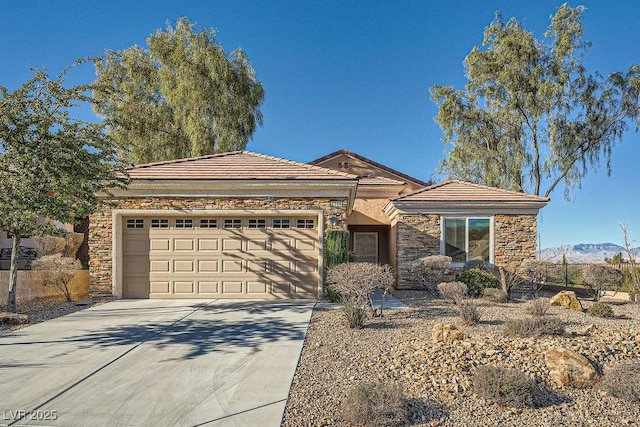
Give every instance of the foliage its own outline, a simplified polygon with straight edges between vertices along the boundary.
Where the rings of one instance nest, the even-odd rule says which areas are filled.
[[[623,257],[622,252],[618,252],[611,258],[605,257],[604,261],[609,264],[622,264],[627,262]]]
[[[604,264],[590,264],[583,270],[584,283],[587,284],[594,294],[594,300],[598,300],[603,296],[604,291],[609,290],[618,291],[623,283],[624,279],[623,273],[618,269],[610,265]]]
[[[438,255],[437,255],[420,258],[412,262],[411,270],[414,276],[421,284],[422,288],[434,294],[437,292],[436,285],[441,282],[443,276],[449,271],[451,264],[451,257]]]
[[[432,86],[430,95],[439,108],[436,119],[444,133],[444,141],[452,145],[449,155],[440,165],[440,170],[450,177],[516,191],[548,196],[563,182],[568,199],[572,189],[579,186],[588,171],[596,168],[604,157],[609,174],[612,147],[628,129],[629,120],[638,120],[640,66],[634,64],[628,71],[611,73],[606,80],[597,73],[589,74],[584,65],[584,55],[589,43],[582,40],[583,30],[581,19],[584,6],[573,8],[565,4],[558,8],[543,39],[538,39],[513,18],[504,22],[499,12],[485,30],[482,45],[474,47],[465,59],[467,83],[464,90],[457,90],[450,86]]]
[[[461,298],[456,300],[456,307],[458,311],[463,325],[471,326],[477,324],[480,320],[480,314],[475,303],[468,299],[463,299]]]
[[[588,313],[593,316],[605,318],[609,318],[614,317],[614,313],[612,308],[610,305],[600,302],[596,302],[588,309]]]
[[[408,403],[404,396],[402,388],[394,384],[364,382],[357,385],[349,392],[343,406],[343,413],[344,421],[349,425],[363,425],[375,427],[394,426],[404,426],[409,424],[409,408]]]
[[[33,246],[37,253],[39,257],[63,253],[66,243],[65,238],[57,236],[49,235],[43,236],[34,236],[31,238]]]
[[[327,274],[327,282],[332,288],[336,292],[340,295],[340,303],[349,324],[349,328],[359,328],[363,327],[367,309],[368,298],[371,292],[376,289],[391,289],[394,281],[393,275],[389,266],[383,266],[372,263],[360,262],[339,264],[330,269]]]
[[[94,111],[106,120],[110,136],[116,141],[120,157],[135,164],[189,157],[243,149],[263,119],[259,108],[264,100],[264,91],[245,53],[238,48],[228,56],[216,40],[214,29],[197,31],[195,25],[184,16],[177,21],[175,28],[168,26],[166,31],[158,30],[147,38],[147,49],[135,45],[121,51],[107,51],[105,56],[95,62],[96,74]]]
[[[82,268],[80,261],[68,257],[64,257],[60,254],[44,256],[32,262],[32,270],[41,272],[37,277],[37,281],[40,286],[53,286],[61,295],[65,297],[67,301],[72,301],[71,293],[67,286],[74,276],[76,271]]]
[[[456,274],[456,280],[467,284],[468,288],[468,295],[473,298],[478,298],[482,295],[485,288],[500,288],[500,281],[492,274],[486,271],[475,268],[472,269],[464,270]]]
[[[537,337],[549,335],[562,335],[565,333],[564,326],[561,320],[554,318],[543,318],[538,318],[518,319],[508,320],[505,324],[504,334],[507,336],[528,338],[526,337]]]
[[[613,396],[627,401],[634,404],[640,404],[640,362],[636,361],[628,361],[626,362],[619,362],[609,369],[605,371],[605,375],[599,385],[600,389]]]
[[[535,284],[539,288],[547,283],[552,283],[556,281],[558,277],[558,265],[546,260],[528,259],[529,260],[524,260],[518,269],[518,273],[522,276]]]
[[[348,262],[349,258],[348,246],[349,246],[349,230],[331,230],[327,233],[326,244],[326,268],[329,270],[336,265]]]
[[[547,312],[549,308],[549,303],[541,299],[535,299],[528,303],[525,307],[525,312],[530,315],[534,318],[538,318],[544,316]]]
[[[501,289],[491,288],[485,288],[483,291],[482,298],[489,301],[497,303],[504,303],[508,301],[508,296],[507,292]]]
[[[632,246],[633,241],[629,239],[630,231],[627,223],[623,221],[620,225],[623,235],[623,245],[627,254],[631,268],[629,273],[631,284],[630,288],[632,301],[636,302],[640,302],[637,296],[640,291],[640,269],[638,269],[636,259],[636,250]]]
[[[84,234],[80,233],[68,233],[64,236],[65,242],[65,246],[63,252],[63,256],[71,258],[75,258],[78,251],[84,240]]]
[[[467,284],[460,282],[442,282],[437,285],[437,290],[444,298],[454,302],[466,296],[467,294]]]
[[[124,169],[118,161],[112,142],[104,132],[102,124],[73,119],[70,111],[79,104],[93,101],[86,93],[92,88],[86,85],[65,87],[64,82],[66,70],[55,79],[50,79],[46,72],[34,70],[34,77],[12,92],[0,85],[0,193],[0,230],[13,235],[8,301],[8,311],[15,311],[15,288],[17,280],[17,256],[21,235],[41,235],[56,232],[53,222],[73,223],[75,218],[87,216],[101,202],[97,193],[108,193],[109,188],[124,186],[127,182]],[[38,218],[48,218],[51,222],[39,222]]]
[[[488,365],[477,367],[473,380],[473,385],[476,395],[493,403],[496,403],[503,406],[520,408],[528,406],[535,406],[538,402],[540,395],[540,389],[537,383],[531,378],[521,371],[508,369],[503,367]]]
[[[508,295],[511,289],[519,285],[526,280],[520,275],[518,271],[504,266],[498,266],[498,270],[500,278],[500,286],[502,290]]]

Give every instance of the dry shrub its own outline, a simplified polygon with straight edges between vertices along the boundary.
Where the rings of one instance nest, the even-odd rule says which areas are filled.
[[[508,293],[502,289],[490,288],[484,288],[482,298],[489,301],[497,303],[504,303],[508,301]]]
[[[64,236],[65,242],[65,246],[62,252],[63,256],[71,258],[75,258],[78,250],[82,244],[84,240],[84,234],[78,233],[69,233]]]
[[[612,308],[610,305],[600,302],[596,302],[588,309],[588,313],[593,316],[605,318],[610,318],[614,317],[614,313]]]
[[[441,282],[444,275],[448,273],[451,265],[451,257],[438,255],[437,255],[420,258],[414,261],[413,262],[411,268],[412,273],[419,282],[422,288],[434,294],[437,292],[436,285]]]
[[[557,280],[559,273],[559,269],[558,265],[546,260],[529,259],[522,262],[522,263],[518,268],[518,273],[535,284],[538,288],[547,283],[551,283]]]
[[[536,299],[526,304],[524,309],[525,313],[529,314],[535,318],[543,317],[547,312],[549,308],[549,304],[545,301],[541,299]]]
[[[409,408],[401,387],[393,384],[364,382],[356,386],[351,390],[343,404],[343,413],[344,421],[349,425],[356,425],[381,427],[388,426],[404,426],[409,424]]]
[[[392,287],[394,279],[390,266],[382,266],[374,263],[358,262],[354,263],[349,263],[339,264],[330,269],[327,274],[327,282],[331,287],[339,296],[339,301],[343,309],[343,311],[351,328],[360,328],[364,325],[364,321],[366,314],[369,295],[376,289],[383,289],[388,290]]]
[[[468,299],[457,299],[456,302],[456,307],[459,313],[461,320],[461,324],[469,326],[474,325],[478,323],[480,319],[480,314],[474,302]]]
[[[561,320],[553,318],[531,318],[527,319],[515,319],[507,321],[505,324],[504,334],[507,336],[522,337],[538,337],[548,335],[563,335],[565,331],[564,326]]]
[[[599,385],[600,389],[613,396],[635,404],[640,404],[640,362],[634,361],[629,361],[625,362],[619,362],[611,368],[605,371],[603,379]]]
[[[480,397],[497,404],[504,406],[521,408],[527,406],[535,406],[538,402],[540,395],[540,389],[537,382],[522,372],[501,367],[486,365],[477,368],[473,378],[473,382],[474,392]]]
[[[624,276],[621,270],[612,266],[604,264],[590,264],[583,271],[583,275],[584,283],[588,285],[594,294],[594,298],[597,302],[602,296],[604,291],[609,290],[619,290],[624,280]]]
[[[75,275],[75,270],[82,269],[80,261],[71,258],[63,257],[59,254],[44,256],[32,262],[32,270],[39,271],[36,280],[39,286],[53,286],[61,295],[65,297],[67,301],[73,301],[68,287],[69,283]]]
[[[64,251],[66,243],[65,238],[56,236],[44,235],[46,236],[33,236],[31,240],[34,247],[39,257],[47,256],[51,255],[60,254]]]
[[[444,298],[454,302],[459,299],[464,298],[467,294],[467,284],[460,282],[442,282],[437,285],[437,290]]]

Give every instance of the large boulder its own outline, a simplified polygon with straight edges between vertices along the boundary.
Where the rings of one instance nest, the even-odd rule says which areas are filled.
[[[435,343],[440,343],[449,344],[453,342],[458,340],[462,340],[464,337],[461,331],[453,325],[449,324],[438,324],[433,327],[431,335],[432,339]]]
[[[545,363],[552,379],[558,386],[564,387],[568,386],[576,388],[590,388],[599,381],[600,375],[591,362],[584,356],[572,350],[565,348],[557,347],[549,349],[545,355]]]
[[[582,312],[583,308],[580,302],[577,298],[575,292],[571,291],[562,291],[552,297],[550,301],[551,305],[558,306],[576,311]]]
[[[16,325],[28,323],[28,316],[24,314],[20,314],[4,312],[0,312],[0,325],[7,324],[11,324]]]

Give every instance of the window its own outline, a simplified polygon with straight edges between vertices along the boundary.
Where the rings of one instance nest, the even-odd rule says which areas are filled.
[[[165,229],[169,228],[169,226],[168,219],[151,219],[151,228],[158,229]]]
[[[175,228],[186,229],[184,228],[189,229],[193,228],[193,220],[191,219],[176,219]]]
[[[127,219],[126,222],[126,228],[133,229],[140,229],[144,228],[144,220],[142,219]]]
[[[229,229],[233,228],[234,229],[238,229],[242,228],[242,220],[240,219],[225,219],[224,222],[224,227],[225,229]]]
[[[212,229],[216,229],[217,227],[217,219],[200,219],[200,228]]]
[[[313,229],[314,227],[314,220],[312,219],[298,219],[296,223],[296,228]]]
[[[249,219],[249,223],[248,228],[251,229],[261,229],[266,228],[266,220],[264,219]]]
[[[457,262],[462,263],[473,260],[492,262],[492,255],[491,251],[492,243],[492,233],[491,220],[488,218],[444,218],[443,235],[443,254],[452,258],[452,262]]]
[[[290,220],[288,219],[273,219],[273,228],[276,229],[289,229],[290,227]]]

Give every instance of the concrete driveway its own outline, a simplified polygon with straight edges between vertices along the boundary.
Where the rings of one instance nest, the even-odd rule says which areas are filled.
[[[103,426],[279,426],[312,311],[314,302],[282,302],[211,300],[119,300],[36,325],[0,337],[0,425]]]

